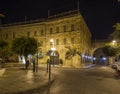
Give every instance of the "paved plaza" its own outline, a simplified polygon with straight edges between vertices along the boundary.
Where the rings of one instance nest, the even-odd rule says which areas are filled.
[[[45,70],[40,70],[36,73],[32,72],[32,67],[31,67],[27,70],[25,70],[23,65],[19,64],[9,64],[4,68],[0,68],[0,94],[30,94],[30,92],[38,88],[42,90],[43,89],[49,84],[50,84],[50,83],[53,79],[50,81],[48,79],[48,75],[47,75]]]
[[[111,66],[100,66],[92,64],[84,66],[80,68],[73,68],[64,66],[62,67],[59,66],[51,67],[51,73],[52,71],[51,79],[52,77],[51,81],[49,81],[48,76],[48,74],[46,74],[46,65],[40,65],[39,68],[38,72],[35,72],[35,74],[32,70],[32,66],[29,67],[27,71],[24,67],[26,66],[19,64],[10,63],[5,66],[5,68],[0,68],[0,94],[113,94],[114,91],[116,93],[114,94],[119,94],[120,90],[119,89],[120,85],[120,81],[118,77],[116,80],[115,76],[116,74],[114,70],[109,67]]]

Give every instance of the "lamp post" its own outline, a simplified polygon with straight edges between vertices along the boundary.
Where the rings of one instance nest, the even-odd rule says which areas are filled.
[[[52,52],[51,53],[53,63],[52,61],[53,64],[53,68],[54,66],[54,62],[55,52],[56,48],[54,46],[54,40],[52,38],[50,41],[51,46],[52,44],[51,50]]]
[[[37,54],[36,58],[37,56],[36,60],[37,58],[36,63],[36,72],[38,72],[38,55],[39,45],[39,41],[37,44]]]
[[[50,41],[51,46],[52,45],[51,49],[52,53],[51,51],[50,55],[51,56],[49,57],[54,56],[54,51],[56,50],[54,46],[54,40],[52,38]],[[47,67],[48,65],[47,70],[49,69],[48,73],[49,71],[49,80],[51,80],[51,59],[50,57],[50,61],[48,61],[47,65]],[[54,61],[54,57],[53,57],[53,61]],[[55,62],[53,62],[53,63],[54,63]]]

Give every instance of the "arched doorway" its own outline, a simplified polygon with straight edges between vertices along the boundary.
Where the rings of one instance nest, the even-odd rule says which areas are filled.
[[[60,64],[59,63],[59,52],[57,51],[47,50],[49,51],[45,54],[50,57],[51,64],[56,65]]]

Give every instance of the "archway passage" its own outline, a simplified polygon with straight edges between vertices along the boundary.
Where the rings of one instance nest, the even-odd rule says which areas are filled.
[[[93,63],[97,64],[104,65],[108,64],[108,56],[106,56],[103,52],[103,47],[96,49],[93,54],[93,57],[97,58],[93,60]]]
[[[51,64],[56,65],[60,64],[59,63],[59,52],[57,51],[47,50],[49,51],[45,54],[50,57]]]

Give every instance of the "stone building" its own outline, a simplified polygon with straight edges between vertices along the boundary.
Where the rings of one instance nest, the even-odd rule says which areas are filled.
[[[45,54],[53,47],[53,45],[51,45],[50,40],[52,39],[54,40],[54,48],[55,46],[57,53],[58,51],[59,56],[56,56],[60,59],[62,59],[64,65],[80,66],[81,62],[82,54],[90,53],[91,43],[91,34],[80,12],[72,11],[70,12],[68,12],[55,15],[51,16],[45,19],[36,20],[32,21],[28,21],[19,23],[15,23],[11,24],[3,25],[0,30],[0,38],[3,39],[10,41],[11,41],[14,39],[22,36],[33,37],[37,39],[39,43],[39,49],[37,50],[43,54],[43,58],[41,59],[39,59],[39,63],[46,63],[47,59],[50,57]],[[69,60],[65,58],[67,51],[69,50],[71,49],[79,53],[79,55],[75,54],[73,58],[69,59]]]

